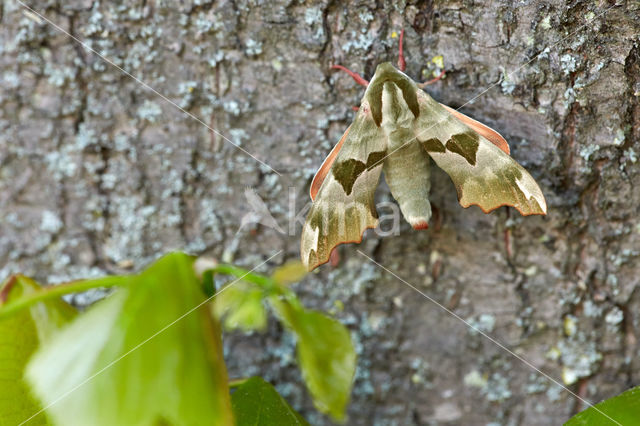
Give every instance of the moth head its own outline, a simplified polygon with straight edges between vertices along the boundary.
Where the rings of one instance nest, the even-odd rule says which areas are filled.
[[[395,67],[390,62],[386,62],[378,65],[375,73],[367,88],[365,95],[365,100],[369,103],[373,119],[377,126],[380,126],[382,119],[382,94],[385,82],[390,82],[396,85],[402,92],[403,98],[416,119],[420,113],[420,108],[417,99],[417,94],[418,86],[406,75]]]

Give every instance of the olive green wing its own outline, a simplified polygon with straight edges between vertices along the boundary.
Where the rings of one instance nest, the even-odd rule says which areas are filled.
[[[337,148],[332,151],[333,157],[329,160],[330,168],[325,167],[321,177],[314,179],[314,188],[311,192],[315,199],[307,217],[302,233],[301,246],[301,258],[306,267],[310,270],[328,261],[331,251],[339,244],[361,241],[364,231],[368,228],[375,228],[378,223],[374,202],[374,195],[380,176],[383,164],[381,160],[385,157],[387,143],[385,133],[374,123],[368,103],[363,101],[355,120],[343,137]]]
[[[465,208],[476,204],[486,213],[501,206],[513,206],[523,215],[546,214],[547,207],[545,199],[537,183],[526,170],[498,146],[487,139],[450,113],[422,90],[418,90],[418,100],[420,112],[414,123],[414,131],[416,138],[423,146],[438,166],[448,174],[456,187],[460,204]]]

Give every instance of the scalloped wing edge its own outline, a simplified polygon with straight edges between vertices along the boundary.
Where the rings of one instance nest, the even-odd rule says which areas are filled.
[[[369,229],[373,229],[377,228],[379,220],[377,218],[375,225],[368,225],[364,227],[361,234],[359,239],[355,240],[346,241],[338,242],[332,246],[329,250],[329,255],[325,260],[321,261],[320,260],[314,264],[310,264],[306,265],[308,271],[312,271],[316,268],[327,263],[331,260],[331,256],[334,250],[339,246],[345,244],[360,244],[364,237],[365,232]]]

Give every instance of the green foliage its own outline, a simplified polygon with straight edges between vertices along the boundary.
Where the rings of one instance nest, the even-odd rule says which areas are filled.
[[[53,300],[58,297],[67,294],[80,292],[100,287],[105,288],[125,285],[128,281],[128,277],[124,276],[111,276],[89,280],[75,281],[48,287],[41,287],[34,281],[20,275],[16,275],[7,281],[8,284],[14,279],[25,279],[30,280],[33,284],[30,291],[26,292],[20,296],[3,302],[2,297],[0,297],[0,320],[9,317],[22,310],[31,307],[40,302]]]
[[[91,308],[58,335],[56,339],[40,349],[27,368],[27,376],[35,392],[46,405],[52,404],[48,411],[58,425],[143,425],[160,424],[183,425],[229,425],[232,421],[226,371],[222,356],[220,333],[205,307],[198,307],[206,300],[193,271],[191,258],[182,254],[172,254],[161,259],[139,275],[131,276],[127,285]]]
[[[297,350],[299,363],[306,383],[313,397],[317,410],[329,414],[337,420],[343,420],[345,412],[349,399],[356,366],[356,354],[347,329],[337,321],[317,311],[307,310],[287,301],[272,297],[270,302],[287,327],[294,332],[297,338]]]
[[[617,423],[623,425],[632,425],[637,424],[640,420],[640,387],[635,387],[619,395],[599,403],[593,407],[586,409],[570,419],[564,426],[578,426],[582,425],[597,426],[601,425],[608,426]]]
[[[263,302],[263,290],[251,284],[243,282],[239,282],[228,286],[215,297],[213,306],[215,315],[221,319],[226,330],[232,330],[239,329],[246,332],[253,330],[258,330],[262,331],[266,328],[267,320],[267,314]]]
[[[279,284],[286,286],[301,280],[308,272],[306,267],[299,261],[289,261],[282,266],[276,269],[272,275],[272,279]]]
[[[237,426],[253,426],[257,425],[264,426],[303,425],[309,424],[295,411],[290,406],[277,392],[273,386],[259,377],[252,377],[240,385],[233,393],[231,399],[232,407]]]
[[[247,317],[246,312],[253,312],[259,310],[257,300],[251,300],[245,295],[257,291],[262,291],[262,298],[266,299],[286,328],[295,334],[297,341],[297,356],[304,380],[312,396],[317,409],[339,421],[343,421],[350,396],[356,365],[356,354],[348,331],[342,324],[320,312],[305,309],[292,291],[284,286],[295,278],[300,279],[305,266],[298,264],[287,264],[274,272],[273,277],[277,277],[278,281],[253,274],[235,267],[220,266],[215,269],[219,272],[234,275],[246,281],[240,283],[232,282],[219,292],[219,297],[230,291],[234,295],[227,298],[222,297],[216,301],[216,312],[222,313],[225,324],[233,317]],[[248,331],[250,322],[245,321],[243,329]],[[240,323],[236,321],[229,325],[233,328]],[[234,296],[239,292],[243,292],[245,296]],[[238,284],[242,290],[233,290]]]
[[[218,317],[229,330],[263,330],[267,323],[267,304],[296,337],[298,357],[303,376],[318,409],[338,420],[344,419],[355,370],[355,352],[347,329],[338,322],[319,312],[307,310],[287,286],[304,275],[301,264],[294,262],[277,269],[270,278],[230,265],[218,265],[212,260],[195,267],[193,258],[178,252],[164,257],[139,274],[78,281],[43,288],[28,278],[17,276],[7,281],[0,291],[0,357],[3,361],[0,380],[11,384],[0,388],[0,426],[19,423],[30,418],[29,424],[84,425],[163,425],[234,424],[234,414],[238,425],[307,424],[277,393],[271,385],[258,378],[243,380],[231,396],[222,354],[221,333]],[[59,296],[98,287],[116,287],[112,294],[77,316],[75,309],[63,302]],[[232,276],[233,280],[216,291],[214,276]],[[214,307],[205,306],[212,296]],[[33,416],[44,408],[47,412]]]
[[[21,376],[28,359],[41,343],[50,339],[58,329],[71,320],[76,314],[75,309],[61,300],[51,300],[21,311],[10,317],[0,320],[0,426],[13,426],[29,419],[26,425],[36,425],[51,424],[43,412],[34,417],[42,408],[31,395],[27,384]],[[0,289],[0,299],[8,303],[21,298],[27,297],[38,291],[39,287],[36,282],[23,276],[18,275],[11,278],[4,283]]]

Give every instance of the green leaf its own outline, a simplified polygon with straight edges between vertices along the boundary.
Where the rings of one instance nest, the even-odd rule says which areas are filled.
[[[278,283],[285,286],[299,281],[308,273],[307,269],[302,262],[296,260],[294,261],[290,261],[281,266],[274,271],[272,275],[272,279]]]
[[[262,331],[266,328],[267,320],[267,316],[265,308],[263,304],[264,291],[254,285],[243,282],[237,282],[229,285],[221,290],[215,298],[213,304],[215,316],[222,320],[225,329],[230,330],[240,329],[244,331],[258,330]]]
[[[306,384],[313,398],[316,408],[320,411],[328,414],[338,421],[343,421],[350,395],[356,366],[356,353],[348,331],[341,323],[319,312],[296,307],[286,301],[272,296],[270,302],[286,326],[295,333],[297,340],[297,349],[299,364]]]
[[[281,395],[277,392],[273,386],[259,377],[252,377],[246,381],[235,390],[231,397],[232,407],[237,426],[270,426],[309,425],[301,415],[291,408]]]
[[[565,423],[565,426],[577,426],[581,425],[598,426],[598,425],[609,426],[617,422],[622,425],[628,425],[637,424],[640,417],[640,387],[635,387],[619,395],[599,403],[581,412]]]
[[[105,288],[124,285],[128,282],[128,277],[118,276],[105,277],[87,280],[79,280],[51,286],[40,287],[35,290],[28,293],[22,294],[19,298],[15,298],[5,303],[0,303],[0,320],[11,316],[22,310],[41,302],[49,300],[58,300],[62,296],[68,294],[81,292],[96,288]]]
[[[0,426],[16,425],[30,419],[25,425],[40,425],[51,424],[44,413],[36,415],[42,408],[30,394],[28,385],[23,378],[23,372],[29,358],[42,342],[50,338],[63,325],[70,321],[76,313],[75,309],[63,301],[56,299],[36,304],[0,321]],[[40,287],[36,282],[26,277],[18,275],[12,277],[5,282],[0,289],[0,300],[9,303],[39,291]]]
[[[27,367],[27,376],[36,393],[45,405],[51,404],[48,413],[57,424],[68,426],[81,425],[227,425],[232,423],[227,377],[222,355],[219,327],[213,319],[207,306],[201,305],[206,300],[192,267],[193,260],[184,254],[176,253],[162,258],[139,275],[131,276],[129,284],[95,305],[58,334],[51,342],[38,351]]]

